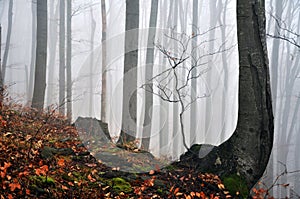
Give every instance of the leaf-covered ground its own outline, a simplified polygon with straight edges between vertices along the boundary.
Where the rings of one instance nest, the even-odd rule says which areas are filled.
[[[158,168],[143,174],[127,173],[118,171],[114,168],[108,167],[92,156],[79,138],[78,133],[75,127],[69,124],[68,120],[53,111],[43,112],[17,105],[0,105],[0,199],[9,198],[60,198],[78,198],[82,199],[87,198],[185,198],[189,199],[196,198],[206,199],[223,198],[233,198],[224,186],[218,176],[211,174],[206,174],[196,173],[189,169],[185,168],[177,168],[170,166],[161,170]]]

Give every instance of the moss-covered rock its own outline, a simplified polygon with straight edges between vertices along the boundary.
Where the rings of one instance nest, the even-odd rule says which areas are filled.
[[[117,177],[115,178],[114,178],[108,181],[108,183],[115,191],[119,193],[121,192],[128,193],[132,191],[131,185],[127,181],[122,178]]]
[[[222,177],[223,184],[224,184],[226,189],[233,195],[237,196],[238,195],[242,197],[243,198],[247,198],[249,193],[249,191],[247,187],[247,185],[244,179],[240,176],[236,174],[232,175]]]

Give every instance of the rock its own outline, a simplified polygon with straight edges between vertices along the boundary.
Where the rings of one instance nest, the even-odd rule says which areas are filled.
[[[70,148],[59,148],[59,149],[46,146],[42,149],[40,154],[43,159],[49,159],[53,157],[53,156],[57,154],[65,156],[72,155],[74,155],[75,154],[73,150]]]
[[[85,117],[87,118],[82,117],[78,117],[75,122],[75,126],[80,133],[79,133],[82,138],[88,137],[86,138],[90,139],[90,137],[92,137],[96,139],[97,139],[98,142],[106,143],[110,143],[111,142],[111,138],[109,132],[107,123],[103,123],[102,121],[98,120],[95,118]]]

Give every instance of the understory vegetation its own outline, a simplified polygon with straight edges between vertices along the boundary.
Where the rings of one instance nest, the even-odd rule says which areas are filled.
[[[243,198],[247,197],[247,192],[245,193],[241,184],[234,176],[223,181],[218,176],[208,173],[195,173],[192,169],[177,167],[170,165],[162,169],[160,168],[143,173],[130,173],[118,171],[118,169],[104,165],[100,160],[93,157],[79,138],[76,128],[71,124],[67,118],[62,116],[51,110],[46,112],[43,112],[16,104],[6,104],[0,105],[0,199],[25,198],[118,198],[185,198],[189,199],[196,198],[206,199],[227,198]],[[253,198],[261,198],[265,194],[264,190],[255,190]]]

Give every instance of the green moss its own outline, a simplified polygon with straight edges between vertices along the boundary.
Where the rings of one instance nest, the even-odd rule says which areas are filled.
[[[39,185],[55,185],[55,180],[53,178],[46,176],[48,177],[42,176],[33,176],[29,178],[36,184]]]
[[[232,175],[230,175],[228,176],[222,177],[223,181],[224,184],[226,189],[233,195],[239,195],[243,197],[241,198],[247,198],[249,193],[246,182],[244,181],[242,177],[236,174]]]
[[[163,190],[159,188],[158,190],[157,188],[157,193],[160,194],[164,193],[163,192]]]
[[[173,171],[177,169],[177,166],[173,165],[169,165],[163,168],[166,169],[168,171]]]
[[[115,191],[119,193],[121,192],[128,193],[132,191],[132,189],[130,183],[129,183],[123,179],[118,177],[116,178],[114,178],[108,181],[108,183]]]

